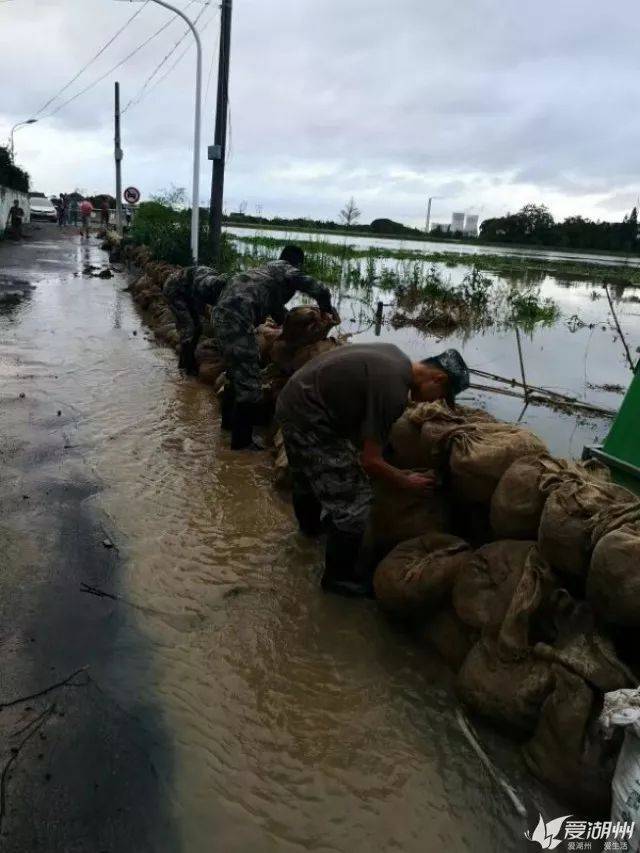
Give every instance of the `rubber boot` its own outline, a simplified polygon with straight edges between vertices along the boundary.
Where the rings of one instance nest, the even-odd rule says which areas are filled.
[[[221,398],[221,429],[225,431],[231,430],[233,421],[233,415],[235,400],[235,392],[231,383],[227,382],[223,391]]]
[[[231,425],[231,442],[230,446],[232,450],[239,450],[243,449],[254,450],[265,450],[260,442],[253,440],[253,433],[255,405],[252,403],[246,403],[236,402],[234,406]]]
[[[331,525],[327,536],[325,556],[325,569],[321,581],[323,591],[337,594],[347,597],[373,597],[371,584],[359,578],[356,571],[362,543],[362,534],[354,534],[341,531]]]
[[[321,515],[321,507],[319,502],[315,496],[309,493],[297,494],[294,491],[292,495],[293,508],[301,531],[304,535],[311,537],[317,536],[322,532]]]
[[[179,368],[184,370],[189,375],[197,376],[199,371],[195,356],[195,349],[191,343],[183,343],[180,348],[179,362],[178,364]]]

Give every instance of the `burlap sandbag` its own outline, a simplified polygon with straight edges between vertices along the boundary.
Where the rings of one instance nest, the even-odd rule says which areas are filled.
[[[469,503],[489,503],[500,479],[509,466],[517,459],[529,454],[542,454],[547,452],[544,443],[528,430],[514,425],[487,422],[482,424],[478,422],[458,427],[450,432],[448,439],[450,446],[450,466],[452,487],[457,497]]]
[[[491,499],[491,526],[497,538],[532,539],[537,538],[540,520],[546,499],[551,490],[551,477],[555,474],[558,486],[565,479],[594,479],[605,482],[610,480],[610,473],[607,467],[596,461],[583,463],[554,458],[546,454],[540,455],[535,454],[525,456],[513,462],[502,476]],[[540,486],[544,477],[548,488],[544,492]]]
[[[457,576],[467,567],[472,555],[470,545],[457,537],[442,533],[432,533],[402,542],[388,554],[376,568],[373,582],[376,598],[384,609],[394,613],[406,615],[436,609],[450,594]]]
[[[427,615],[423,625],[418,628],[419,637],[434,648],[449,667],[455,672],[459,670],[470,651],[478,639],[477,633],[464,624],[459,618],[451,606],[434,613]]]
[[[291,366],[294,372],[302,367],[303,365],[317,357],[333,350],[341,344],[335,338],[331,337],[326,339],[307,345],[298,349],[295,353],[291,362]]]
[[[256,336],[262,361],[267,363],[270,359],[273,346],[277,340],[279,340],[282,334],[281,328],[276,326],[272,321],[268,321],[258,327],[256,331]]]
[[[601,700],[582,678],[561,666],[553,665],[553,689],[544,702],[534,735],[523,748],[525,763],[535,776],[581,815],[596,814],[600,816],[609,814],[611,781],[620,744],[619,740],[606,741],[598,732],[597,719],[602,704]]]
[[[301,306],[291,309],[286,315],[282,329],[282,338],[285,343],[294,348],[302,347],[324,339],[331,328],[335,325],[335,321],[322,313],[317,307],[307,306]]]
[[[596,611],[603,620],[613,625],[635,628],[640,627],[640,504],[630,503],[597,517],[592,537],[596,544],[592,556],[587,581],[587,597]]]
[[[424,467],[428,467],[423,461],[423,457],[421,441],[421,427],[413,423],[405,413],[393,425],[390,432],[389,441],[391,449],[391,461],[397,468],[412,469]]]
[[[373,497],[370,514],[367,541],[372,543],[377,553],[387,553],[401,542],[431,533],[449,532],[451,524],[451,508],[446,496],[439,489],[431,494],[425,495],[399,488],[380,480],[372,482],[373,490]]]
[[[275,475],[274,479],[276,487],[283,490],[291,489],[291,478],[287,455],[281,429],[274,434],[273,444],[274,464]]]
[[[590,480],[584,481],[576,478],[555,487],[547,499],[541,516],[538,539],[541,552],[553,568],[559,572],[582,577],[586,577],[593,548],[592,539],[597,516],[620,503],[631,503],[636,501],[635,496],[627,490],[614,484]],[[545,482],[543,477],[541,489],[545,490]]]
[[[518,660],[502,659],[497,642],[484,636],[470,651],[459,672],[456,683],[456,690],[461,700],[475,712],[501,726],[506,726],[522,734],[529,734],[534,731],[542,705],[552,688],[552,675],[550,665],[530,655]]]
[[[496,636],[501,628],[531,551],[537,543],[512,540],[505,540],[483,546],[476,551],[467,570],[457,578],[453,591],[453,603],[457,614],[464,623],[473,628],[488,631]]]
[[[635,685],[636,680],[631,672],[618,657],[613,642],[597,627],[593,610],[587,602],[576,600],[565,589],[555,589],[549,598],[549,604],[553,607],[554,635],[552,642],[538,642],[535,646],[535,652],[538,657],[552,663],[560,664],[582,678],[593,688],[603,693]]]

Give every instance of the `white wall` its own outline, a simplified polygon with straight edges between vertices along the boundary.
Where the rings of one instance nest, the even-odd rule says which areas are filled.
[[[0,186],[0,236],[4,235],[10,208],[13,204],[14,200],[17,198],[25,214],[24,221],[27,224],[30,220],[30,204],[28,195],[2,186]]]

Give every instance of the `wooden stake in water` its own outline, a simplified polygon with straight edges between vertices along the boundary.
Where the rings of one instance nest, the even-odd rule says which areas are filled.
[[[528,402],[529,398],[529,391],[526,380],[523,357],[519,327],[516,325],[515,329],[516,335],[519,359],[520,366],[522,379],[522,385],[523,383],[525,401]]]
[[[607,283],[604,287],[608,300],[612,316],[617,330],[625,350],[627,360],[632,372],[635,373],[635,367],[633,359],[631,355],[630,350],[619,323],[610,294]]]

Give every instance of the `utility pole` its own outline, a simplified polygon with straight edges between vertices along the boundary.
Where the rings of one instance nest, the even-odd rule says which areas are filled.
[[[425,232],[428,236],[429,232],[431,215],[431,210],[433,197],[429,197],[428,202],[426,216],[425,228]]]
[[[120,121],[120,91],[119,82],[115,82],[115,125],[114,148],[116,179],[116,189],[115,193],[116,199],[116,226],[118,234],[122,235],[122,192],[121,163],[123,158],[123,154],[121,146]]]
[[[223,198],[226,150],[230,53],[232,6],[232,0],[221,0],[221,17],[217,97],[214,145],[209,147],[209,159],[213,160],[209,224],[211,246],[214,266],[218,266],[220,262]]]

